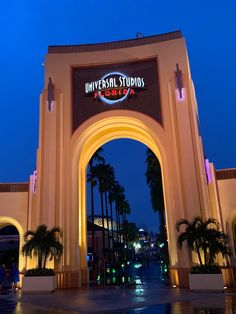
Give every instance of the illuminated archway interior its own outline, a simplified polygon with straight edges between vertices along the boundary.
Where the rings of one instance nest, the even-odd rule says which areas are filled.
[[[151,200],[150,191],[145,174],[147,170],[147,147],[141,143],[133,140],[125,139],[118,139],[120,140],[110,141],[101,147],[102,151],[100,150],[99,156],[104,158],[104,160],[94,160],[92,165],[96,170],[96,166],[104,162],[105,166],[112,167],[111,171],[114,173],[114,180],[124,188],[124,195],[126,200],[130,206],[130,212],[125,216],[125,220],[129,223],[135,224],[138,231],[140,228],[140,237],[137,241],[141,240],[142,247],[138,250],[141,255],[147,252],[147,243],[145,247],[143,238],[145,233],[148,240],[151,233],[153,242],[155,238],[155,234],[159,234],[160,230],[160,212],[154,212]],[[118,236],[117,227],[122,230],[122,215],[120,218],[115,209],[115,203],[109,203],[109,187],[107,187],[107,207],[106,204],[106,198],[104,198],[103,205],[103,210],[101,210],[101,198],[98,179],[96,178],[96,184],[93,188],[93,192],[91,196],[91,179],[87,184],[88,193],[87,194],[87,203],[88,217],[87,226],[88,254],[90,265],[93,266],[93,257],[96,263],[95,267],[97,267],[98,260],[102,255],[102,239],[104,235],[104,239],[106,251],[110,251],[108,255],[109,263],[117,264],[117,260],[118,249],[114,249],[113,245],[119,245],[119,241],[123,242]],[[130,261],[134,260],[134,250],[129,244],[129,249],[126,253]],[[153,244],[153,249],[148,250],[149,257],[154,258],[154,252],[157,253]],[[87,170],[87,175],[90,175],[90,163]],[[153,160],[154,156],[148,150],[149,156]],[[160,182],[159,186],[162,191],[162,183]],[[92,206],[94,209],[94,217],[92,214]],[[123,255],[121,249],[118,254]],[[103,224],[105,229],[103,236]],[[164,204],[161,208],[164,210]],[[113,178],[110,182],[112,185]],[[165,217],[162,213],[161,217]]]
[[[127,118],[127,111],[125,116],[109,117],[104,119],[100,119],[89,128],[85,129],[85,132],[78,131],[80,135],[75,134],[74,137],[76,138],[72,166],[72,189],[74,186],[78,186],[78,195],[74,189],[72,192],[72,204],[78,202],[78,218],[79,226],[78,230],[79,234],[78,236],[80,252],[79,251],[81,272],[87,269],[87,238],[86,226],[87,222],[86,183],[86,169],[90,159],[97,149],[109,141],[122,138],[132,139],[142,143],[151,149],[158,159],[160,163],[163,177],[163,192],[165,201],[166,215],[168,242],[169,240],[170,261],[171,265],[176,265],[178,259],[177,257],[177,253],[175,229],[172,219],[174,219],[173,215],[169,215],[168,209],[169,209],[168,203],[170,199],[168,200],[167,194],[169,194],[168,180],[168,169],[165,154],[162,143],[152,130],[153,124],[151,120],[144,124],[141,119],[138,119],[131,116]],[[149,120],[146,116],[143,120]],[[159,125],[155,123],[155,128]]]

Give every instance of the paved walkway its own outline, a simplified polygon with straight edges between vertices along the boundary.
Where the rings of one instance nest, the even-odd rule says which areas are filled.
[[[216,293],[196,293],[181,289],[175,289],[167,287],[154,279],[157,274],[153,265],[149,270],[144,273],[141,269],[139,275],[142,283],[133,288],[126,288],[114,287],[108,288],[104,287],[94,288],[84,288],[71,290],[59,290],[52,294],[32,294],[0,295],[0,314],[4,313],[40,314],[49,312],[66,314],[71,312],[85,314],[93,313],[116,314],[120,313],[125,314],[144,313],[148,314],[155,313],[162,314],[174,313],[178,314],[217,313],[236,313],[231,309],[235,309],[236,299],[236,293],[232,292]]]
[[[85,314],[94,313],[115,314],[142,313],[149,314],[153,313],[164,314],[172,313],[177,314],[198,314],[225,313],[230,314],[235,313],[236,293],[194,293],[184,290],[163,288],[155,289],[145,289],[139,288],[131,290],[127,289],[89,289],[83,289],[58,291],[52,294],[28,294],[23,296],[17,295],[0,296],[0,314],[8,313],[39,314],[51,312],[55,313],[76,313]]]
[[[182,304],[187,303],[191,308],[191,304],[195,307],[198,305],[204,308],[224,308],[226,302],[224,293],[193,293],[176,289],[174,290],[166,288],[154,289],[156,288],[150,289],[137,288],[132,290],[124,289],[83,289],[77,290],[59,291],[51,295],[26,295],[20,300],[24,303],[51,308],[60,309],[82,313],[105,313],[107,312],[114,313],[118,310],[137,308],[149,307],[161,304]]]

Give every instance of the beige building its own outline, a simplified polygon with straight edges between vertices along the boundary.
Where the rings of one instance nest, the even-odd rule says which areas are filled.
[[[179,31],[165,34],[110,43],[72,46],[50,46],[46,55],[45,74],[45,85],[40,98],[40,117],[39,140],[37,155],[37,178],[35,173],[30,178],[29,183],[0,185],[0,226],[8,224],[15,225],[19,232],[21,247],[23,233],[43,223],[51,227],[55,225],[62,227],[64,234],[64,254],[60,264],[54,266],[58,272],[58,282],[61,287],[77,287],[88,282],[86,220],[86,168],[93,153],[102,145],[114,139],[129,138],[143,143],[153,151],[159,160],[162,171],[170,259],[171,277],[172,283],[183,287],[187,286],[187,275],[194,259],[185,247],[182,251],[177,248],[175,222],[182,218],[191,220],[194,216],[215,217],[220,221],[222,227],[229,235],[233,253],[231,260],[231,270],[233,270],[236,260],[235,252],[236,186],[236,169],[215,171],[213,164],[204,160],[201,136],[199,135],[197,106],[184,37]],[[19,264],[20,269],[31,267],[35,262],[21,257]],[[234,272],[225,271],[225,282],[234,284]]]

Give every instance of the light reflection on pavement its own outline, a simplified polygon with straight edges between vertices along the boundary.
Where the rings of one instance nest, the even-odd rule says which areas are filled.
[[[236,305],[236,294],[234,293],[233,295],[229,295],[223,296],[224,302],[218,300],[217,295],[212,296],[210,295],[204,299],[200,298],[196,298],[192,301],[185,301],[163,304],[153,305],[140,307],[136,307],[127,309],[117,309],[107,310],[100,311],[98,307],[96,310],[89,308],[81,310],[77,309],[71,310],[56,309],[55,307],[51,307],[40,305],[25,303],[21,303],[17,296],[0,296],[0,314],[44,314],[50,313],[73,314],[71,313],[84,314],[94,313],[101,314],[231,314],[235,313]]]
[[[236,293],[231,291],[223,293],[194,293],[187,290],[172,289],[163,285],[158,278],[159,274],[157,264],[145,269],[139,269],[136,273],[136,279],[140,283],[132,288],[118,287],[109,287],[87,288],[68,290],[59,290],[55,293],[51,294],[27,294],[22,296],[20,293],[4,295],[0,295],[0,314],[41,314],[54,313],[69,314],[73,313],[82,314],[89,314],[93,313],[102,314],[224,314],[231,314],[236,313]]]

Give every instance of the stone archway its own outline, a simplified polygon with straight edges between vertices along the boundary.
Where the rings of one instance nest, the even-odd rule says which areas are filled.
[[[87,265],[86,258],[87,254],[86,207],[86,170],[89,160],[95,151],[104,144],[112,140],[123,138],[127,138],[139,141],[147,146],[154,152],[160,163],[162,171],[163,189],[165,202],[168,242],[170,259],[170,266],[174,266],[178,265],[178,257],[176,235],[175,224],[176,220],[175,213],[171,210],[172,206],[171,201],[171,189],[169,167],[169,163],[166,155],[165,146],[163,142],[164,138],[163,130],[159,124],[152,119],[141,113],[118,110],[116,111],[103,113],[93,117],[85,122],[74,134],[72,138],[71,149],[71,203],[71,210],[78,222],[78,233],[77,237],[78,241],[78,256],[81,274],[81,279],[82,283],[88,282],[87,275]],[[178,212],[177,217],[182,216]]]
[[[18,267],[21,272],[25,266],[25,260],[21,253],[22,248],[24,240],[23,235],[24,237],[24,232],[22,226],[13,218],[5,216],[1,216],[0,219],[0,228],[10,225],[14,226],[17,230],[19,234],[19,252]]]
[[[235,267],[236,263],[236,228],[236,209],[232,211],[231,212],[229,216],[226,221],[226,232],[229,238],[229,242],[231,249],[232,247],[232,252],[231,261],[233,266]]]

